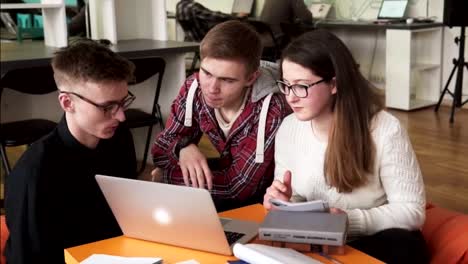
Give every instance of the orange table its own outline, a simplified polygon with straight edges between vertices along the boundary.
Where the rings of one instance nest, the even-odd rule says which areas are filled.
[[[142,240],[130,238],[123,236],[113,238],[69,248],[65,250],[66,264],[77,264],[88,257],[93,254],[106,254],[132,257],[162,257],[165,264],[169,264],[191,259],[194,259],[201,263],[226,263],[227,260],[233,260],[237,258],[231,256],[227,256],[184,248]],[[262,222],[267,212],[261,204],[256,204],[220,213],[220,216],[251,221]],[[333,255],[334,258],[344,263],[383,263],[357,250],[347,246],[344,255]],[[316,259],[325,263],[331,263],[330,261],[314,253],[307,254]]]

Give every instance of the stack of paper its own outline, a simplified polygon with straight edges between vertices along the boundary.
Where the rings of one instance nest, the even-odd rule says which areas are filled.
[[[83,264],[158,264],[162,263],[162,259],[161,258],[149,257],[125,257],[117,256],[102,254],[94,254],[89,257],[80,263]]]
[[[286,248],[281,248],[269,246],[258,244],[248,244],[244,245],[236,243],[233,248],[233,252],[236,257],[251,264],[318,264],[323,262],[321,262],[313,259],[292,249]]]

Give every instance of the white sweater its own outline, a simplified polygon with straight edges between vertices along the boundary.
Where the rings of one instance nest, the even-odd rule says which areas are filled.
[[[372,136],[376,146],[375,175],[369,175],[369,182],[364,186],[356,189],[349,193],[338,193],[335,187],[331,187],[326,184],[324,176],[324,159],[327,142],[320,142],[313,133],[310,121],[300,121],[292,114],[285,118],[276,136],[275,155],[276,166],[275,171],[275,178],[282,181],[285,170],[290,170],[292,174],[293,201],[315,200],[320,199],[328,202],[330,207],[340,208],[348,214],[350,236],[369,235],[388,228],[401,228],[411,230],[422,228],[425,218],[425,194],[423,181],[419,165],[406,132],[397,119],[385,111],[380,111],[373,120]]]

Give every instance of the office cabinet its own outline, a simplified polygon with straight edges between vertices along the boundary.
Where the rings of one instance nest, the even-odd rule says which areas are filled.
[[[440,93],[442,71],[441,67],[442,59],[442,51],[443,27],[431,27],[433,28],[415,29],[386,29],[386,85],[385,90],[387,107],[405,110],[411,110],[436,104]]]
[[[65,5],[63,0],[41,0],[41,3],[24,3],[10,4],[2,3],[0,6],[0,10],[17,9],[41,9],[42,11],[44,32],[44,42],[46,46],[59,47],[63,47],[67,46],[67,36],[68,38],[67,30],[67,26],[65,9]]]

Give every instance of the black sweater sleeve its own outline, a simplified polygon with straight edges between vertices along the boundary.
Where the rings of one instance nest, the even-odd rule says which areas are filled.
[[[53,213],[57,210],[50,204],[54,204],[54,194],[47,191],[52,187],[42,184],[41,174],[47,170],[43,167],[48,163],[42,159],[43,149],[41,145],[34,145],[29,148],[18,162],[15,167],[6,179],[5,198],[6,220],[10,233],[5,250],[6,259],[8,264],[39,263],[65,263],[64,258],[64,254],[58,219]]]

